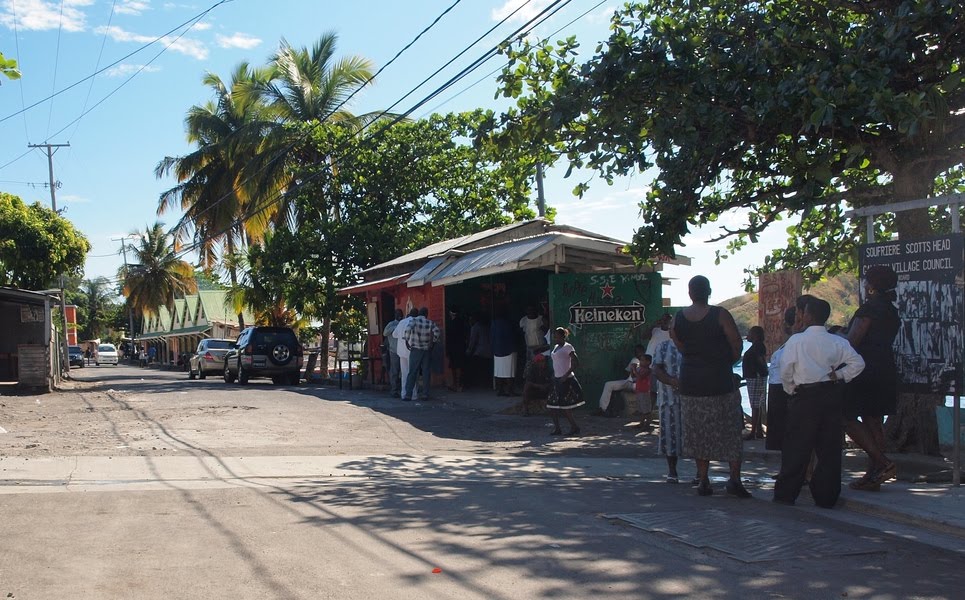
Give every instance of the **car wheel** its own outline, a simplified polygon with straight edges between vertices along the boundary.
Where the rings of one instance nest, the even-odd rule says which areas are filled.
[[[248,383],[249,379],[249,375],[244,369],[239,358],[238,367],[238,380],[239,384],[244,385]]]
[[[195,373],[193,370],[189,370],[188,379],[190,380],[194,380],[195,378]]]
[[[293,349],[288,345],[284,343],[279,343],[273,347],[269,354],[269,358],[274,365],[282,366],[287,364],[290,362],[294,355]]]
[[[199,366],[198,377],[200,380],[206,379],[206,372],[202,369]]]
[[[235,376],[231,372],[226,361],[224,369],[224,381],[229,384],[235,381]]]

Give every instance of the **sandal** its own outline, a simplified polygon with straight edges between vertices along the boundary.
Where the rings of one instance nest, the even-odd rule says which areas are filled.
[[[676,484],[680,482],[677,476],[668,475],[666,478],[666,483],[672,484]]]
[[[859,478],[850,482],[848,486],[851,490],[866,491],[880,491],[880,484],[875,482],[874,478],[876,474],[869,472],[863,475]]]
[[[896,464],[892,462],[876,472],[872,475],[872,479],[876,484],[880,484],[890,480],[896,478],[897,470]]]
[[[700,496],[709,496],[713,495],[714,491],[708,479],[702,479],[700,483],[697,488],[697,494]]]
[[[562,434],[562,430],[558,428],[556,429],[555,429],[548,435],[555,436],[561,436]]]

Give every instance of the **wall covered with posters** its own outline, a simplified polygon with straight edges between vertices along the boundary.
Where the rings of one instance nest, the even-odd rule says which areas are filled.
[[[596,409],[605,381],[627,378],[625,368],[633,354],[633,347],[647,338],[652,324],[663,314],[662,299],[662,281],[659,273],[639,273],[635,274],[552,274],[549,279],[550,301],[553,326],[565,326],[571,333],[570,339],[581,362],[576,374],[581,383],[588,407]]]
[[[902,326],[894,345],[896,359],[902,383],[909,389],[949,394],[962,394],[965,357],[965,330],[962,323],[965,318],[965,295],[963,291],[963,267],[965,260],[962,233],[910,241],[901,240],[861,246],[861,274],[874,265],[886,265],[892,267],[898,275],[897,304]]]

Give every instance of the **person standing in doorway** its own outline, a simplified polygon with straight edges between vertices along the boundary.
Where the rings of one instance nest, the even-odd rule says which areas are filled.
[[[400,362],[398,350],[399,340],[394,335],[395,329],[403,319],[404,315],[401,309],[395,309],[394,314],[394,319],[387,324],[383,330],[383,336],[388,352],[388,372],[390,384],[390,396],[394,398],[400,396],[401,387],[400,382]]]
[[[710,497],[714,492],[709,480],[709,465],[711,460],[728,461],[730,469],[730,477],[726,489],[727,493],[742,498],[750,498],[751,494],[743,487],[741,480],[743,416],[740,394],[736,386],[732,366],[740,356],[742,342],[732,315],[724,308],[709,305],[711,289],[709,280],[703,276],[696,276],[689,281],[688,291],[693,304],[677,313],[671,328],[671,336],[683,357],[680,370],[680,396],[684,430],[683,443],[684,455],[693,457],[697,462],[698,495]]]
[[[553,366],[553,384],[546,406],[550,410],[555,428],[550,435],[562,435],[559,416],[561,412],[570,424],[570,430],[567,435],[574,436],[580,434],[580,429],[572,413],[574,409],[584,404],[582,389],[575,375],[574,370],[579,364],[578,357],[573,346],[567,342],[569,331],[562,327],[554,329],[554,345],[550,352]]]
[[[535,355],[542,351],[544,345],[544,333],[547,327],[546,319],[538,313],[535,305],[527,305],[526,310],[526,314],[520,319],[519,326],[522,332],[526,348],[526,362],[530,361]]]
[[[402,400],[412,400],[419,374],[422,374],[422,382],[418,391],[418,399],[423,400],[428,400],[431,381],[431,353],[435,344],[439,342],[441,335],[440,328],[432,321],[428,319],[429,312],[427,307],[422,307],[407,326],[403,335],[406,345],[410,351],[409,364],[409,370],[403,394]]]
[[[466,351],[467,355],[471,385],[481,385],[490,389],[492,385],[493,361],[489,326],[485,313],[479,312],[470,316],[470,330],[468,346]]]
[[[506,306],[497,308],[491,327],[491,338],[494,366],[493,373],[496,383],[497,396],[513,396],[517,395],[514,388],[516,371],[518,333],[512,325],[506,314]]]
[[[827,332],[825,325],[832,309],[825,300],[813,298],[805,306],[802,319],[803,331],[791,337],[784,346],[780,359],[780,373],[784,390],[789,394],[787,424],[783,442],[781,468],[775,483],[773,502],[793,505],[804,484],[812,453],[816,456],[816,464],[808,485],[816,506],[832,509],[840,496],[841,485],[843,406],[844,383],[854,379],[865,367],[864,361],[845,338]]]
[[[400,321],[394,330],[393,335],[397,341],[397,349],[400,365],[400,394],[405,400],[405,393],[410,367],[410,351],[408,346],[404,340],[404,334],[407,328],[413,319],[418,316],[418,309],[413,307],[409,312],[407,316]]]
[[[449,318],[445,330],[445,349],[452,380],[449,389],[458,392],[463,392],[464,372],[467,360],[467,354],[469,326],[458,307],[452,305],[449,309]]]

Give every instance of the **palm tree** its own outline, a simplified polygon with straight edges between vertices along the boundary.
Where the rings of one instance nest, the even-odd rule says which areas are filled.
[[[198,245],[201,265],[210,270],[227,255],[232,255],[240,248],[263,235],[271,218],[271,206],[256,207],[247,192],[252,186],[246,185],[244,167],[249,157],[254,154],[266,127],[269,112],[259,98],[234,94],[234,88],[268,80],[268,69],[251,69],[247,63],[241,63],[234,69],[229,87],[215,74],[207,73],[202,81],[214,91],[214,100],[189,109],[185,122],[189,141],[198,145],[194,152],[180,157],[166,157],[156,166],[155,175],[160,178],[172,173],[177,177],[178,185],[162,193],[159,201],[158,216],[170,209],[180,209],[185,213],[173,230],[178,242],[186,241],[193,231],[193,242]],[[236,269],[228,262],[227,271],[231,284],[236,285],[238,278]],[[239,325],[244,328],[244,316],[239,313]]]
[[[287,276],[279,262],[279,257],[274,255],[272,244],[273,234],[268,232],[262,243],[255,243],[247,247],[244,253],[238,253],[230,259],[236,262],[242,275],[237,283],[228,288],[225,300],[226,306],[239,313],[246,308],[250,309],[254,315],[257,323],[273,326],[299,326],[301,322],[296,312],[288,307],[285,294]]]
[[[158,316],[162,306],[173,312],[174,303],[177,296],[197,292],[197,287],[192,266],[178,257],[176,241],[172,240],[172,236],[165,232],[161,223],[157,222],[142,234],[136,231],[131,234],[138,236],[140,241],[132,246],[133,254],[133,261],[120,269],[118,274],[123,284],[123,293],[136,313]]]
[[[109,318],[108,310],[111,304],[110,282],[104,276],[91,280],[85,280],[81,283],[80,290],[85,297],[87,312],[86,337],[90,339],[100,338]]]

